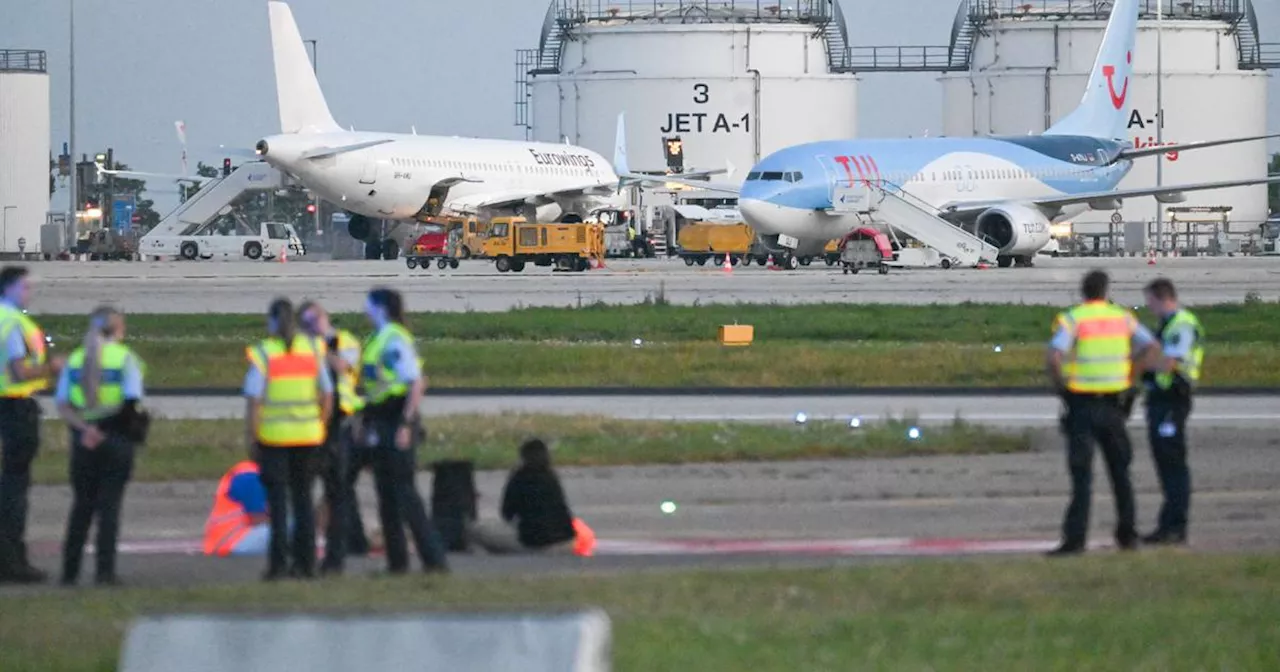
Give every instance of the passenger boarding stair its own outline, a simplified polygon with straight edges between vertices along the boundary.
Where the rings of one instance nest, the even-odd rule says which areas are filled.
[[[961,266],[974,267],[984,262],[995,263],[999,252],[998,248],[938,216],[936,209],[895,184],[884,180],[837,187],[832,192],[832,212],[838,214],[855,214],[864,220],[884,223],[953,259]]]
[[[248,161],[237,167],[227,176],[211,178],[194,194],[163,218],[157,225],[141,238],[138,251],[143,255],[170,256],[180,255],[182,243],[206,232],[207,228],[229,212],[232,205],[246,192],[282,189],[285,185],[284,177],[279,171],[262,161]]]

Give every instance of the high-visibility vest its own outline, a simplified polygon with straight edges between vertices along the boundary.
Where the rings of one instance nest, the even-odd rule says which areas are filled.
[[[1085,394],[1110,394],[1123,392],[1131,386],[1132,350],[1131,340],[1137,325],[1136,318],[1124,308],[1105,301],[1091,301],[1074,307],[1058,316],[1058,325],[1070,329],[1074,336],[1073,346],[1063,366],[1063,373],[1068,391]]]
[[[43,365],[46,361],[46,345],[45,334],[32,319],[20,310],[9,305],[0,305],[0,353],[3,353],[3,361],[0,361],[0,397],[11,398],[28,398],[48,387],[48,379],[42,378],[19,382],[10,380],[10,356],[7,350],[8,341],[13,329],[20,329],[28,352],[24,361],[35,366]]]
[[[324,443],[326,429],[322,418],[318,380],[323,371],[323,344],[304,336],[296,335],[291,349],[287,350],[281,338],[270,338],[246,350],[251,364],[263,372],[266,382],[257,437],[260,444],[269,447],[292,447],[317,446]]]
[[[100,368],[101,376],[98,387],[97,405],[92,408],[86,408],[86,400],[82,383],[84,361],[87,351],[82,347],[74,351],[67,362],[69,381],[68,400],[71,406],[77,409],[85,420],[92,421],[109,417],[116,414],[124,405],[125,399],[123,382],[126,367],[132,359],[136,365],[142,366],[134,353],[125,345],[117,342],[108,342],[103,344],[100,356]]]
[[[251,461],[244,461],[237,464],[222,477],[215,494],[213,509],[205,525],[203,550],[206,555],[226,556],[231,554],[240,540],[250,532],[254,525],[249,515],[240,504],[228,496],[232,481],[237,477],[245,473],[259,474],[258,464]]]
[[[1155,378],[1156,386],[1162,390],[1169,390],[1172,386],[1176,375],[1179,375],[1194,387],[1199,381],[1204,354],[1202,343],[1204,333],[1202,325],[1194,314],[1181,307],[1163,326],[1160,336],[1163,343],[1177,329],[1184,327],[1189,327],[1195,331],[1195,341],[1188,357],[1178,360],[1173,371],[1166,373],[1156,373]]]
[[[379,404],[390,398],[407,395],[409,387],[406,383],[399,381],[395,368],[385,361],[385,350],[395,336],[413,344],[413,337],[405,327],[391,321],[375,334],[365,348],[363,353],[360,380],[366,402],[370,404]],[[417,364],[421,367],[422,360],[419,356]]]
[[[340,411],[346,415],[352,415],[358,412],[363,406],[364,402],[357,392],[359,373],[358,366],[352,366],[344,373],[335,377],[335,385]],[[354,349],[359,352],[361,343],[349,332],[345,330],[337,330],[337,347],[339,351]]]

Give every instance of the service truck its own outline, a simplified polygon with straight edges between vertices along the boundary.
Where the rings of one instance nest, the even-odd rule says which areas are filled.
[[[722,260],[726,254],[730,256],[731,263],[735,265],[744,260],[749,264],[754,256],[759,256],[756,241],[757,237],[753,229],[745,223],[723,223],[697,222],[684,225],[677,235],[678,254],[688,266],[699,265],[706,265],[709,261]]]
[[[597,223],[530,223],[522,217],[508,218],[493,218],[489,233],[482,246],[483,256],[493,259],[498,272],[520,272],[529,264],[561,270],[580,272],[589,269],[593,260],[604,258],[604,242],[603,227]]]
[[[215,226],[206,228],[194,235],[144,235],[139,244],[139,252],[146,256],[178,257],[186,260],[223,258],[274,259],[286,248],[289,255],[301,256],[306,254],[306,250],[292,225],[278,222],[262,222],[256,228],[237,219],[232,227],[225,230]]]

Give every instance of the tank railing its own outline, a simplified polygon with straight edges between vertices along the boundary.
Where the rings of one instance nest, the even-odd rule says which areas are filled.
[[[45,51],[39,50],[11,49],[0,49],[0,72],[6,71],[15,72],[36,72],[40,73],[47,72],[47,56]]]
[[[1073,17],[1106,19],[1109,15],[1115,0],[972,0],[970,5],[972,18],[978,21],[1003,18],[1034,17]],[[1249,0],[1140,0],[1140,15],[1144,17],[1156,17],[1162,2],[1164,17],[1171,19],[1211,19],[1236,20],[1244,15],[1249,6]]]
[[[854,46],[846,47],[841,58],[834,63],[839,71],[854,72],[946,72],[955,69],[952,63],[950,47],[942,45],[905,45],[901,46]]]
[[[733,22],[824,23],[833,19],[828,0],[556,0],[559,21],[572,24],[599,21],[649,21],[683,23],[694,23],[724,21]]]
[[[1241,54],[1241,60],[1247,64],[1260,68],[1267,69],[1280,69],[1280,42],[1274,43],[1263,43],[1255,45],[1253,52],[1247,60],[1245,54]]]

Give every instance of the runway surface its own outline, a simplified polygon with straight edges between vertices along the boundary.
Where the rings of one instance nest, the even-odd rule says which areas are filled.
[[[736,269],[731,275],[710,267],[687,268],[680,260],[615,260],[602,270],[565,274],[532,267],[522,274],[498,274],[488,262],[470,261],[456,271],[410,271],[401,261],[196,262],[41,262],[33,264],[38,278],[35,313],[85,313],[104,302],[113,302],[130,313],[262,312],[270,300],[279,295],[320,299],[333,310],[360,311],[367,289],[386,284],[404,292],[410,311],[500,311],[522,306],[575,306],[595,303],[632,304],[661,297],[674,304],[713,303],[900,303],[913,304],[983,302],[1067,305],[1078,298],[1078,281],[1085,270],[1099,266],[1113,272],[1115,299],[1140,304],[1142,286],[1158,273],[1174,279],[1185,302],[1196,304],[1242,301],[1250,291],[1270,300],[1280,299],[1280,258],[1163,258],[1152,268],[1141,258],[1043,259],[1030,269],[931,269],[895,270],[888,275],[846,275],[820,264],[789,273],[757,267]]]
[[[1036,431],[1033,453],[1003,455],[670,466],[569,468],[559,472],[574,512],[589,522],[601,540],[600,556],[591,559],[458,557],[453,561],[460,574],[602,572],[779,564],[813,566],[898,558],[1035,553],[1055,543],[1069,486],[1059,437],[1048,429]],[[1193,505],[1192,548],[1204,551],[1280,549],[1280,441],[1269,428],[1199,428],[1192,433]],[[134,584],[184,586],[202,582],[253,581],[262,569],[263,559],[217,560],[192,555],[216,488],[213,482],[133,483],[126,500],[123,536],[129,545],[121,561],[123,574]],[[33,488],[29,534],[39,565],[55,568],[70,495],[66,485]],[[1158,484],[1142,432],[1135,432],[1133,476],[1139,496],[1138,513],[1142,530],[1149,530],[1159,506]],[[1115,519],[1105,476],[1096,473],[1091,541],[1108,546]],[[494,516],[505,478],[503,472],[477,473],[481,516]],[[365,477],[360,492],[366,522],[375,520],[371,486]],[[374,557],[352,564],[355,574],[375,570],[382,561]],[[660,507],[665,500],[677,503],[675,512],[667,515]],[[429,476],[419,479],[424,492],[429,492]]]
[[[924,425],[953,422],[957,417],[973,423],[1003,427],[1054,427],[1059,418],[1060,401],[1050,396],[871,396],[849,395],[798,396],[567,396],[513,396],[473,397],[427,396],[422,411],[428,417],[462,414],[498,415],[518,413],[531,414],[588,415],[626,419],[773,422],[792,422],[800,412],[809,420],[846,420],[856,417],[871,421],[887,418],[914,418]],[[1199,397],[1190,423],[1197,427],[1280,427],[1280,397],[1232,395]],[[241,418],[244,401],[238,397],[154,397],[146,403],[158,416],[183,419]],[[1140,410],[1135,412],[1131,422],[1136,427],[1144,423]],[[51,399],[43,399],[47,413],[53,412]]]

